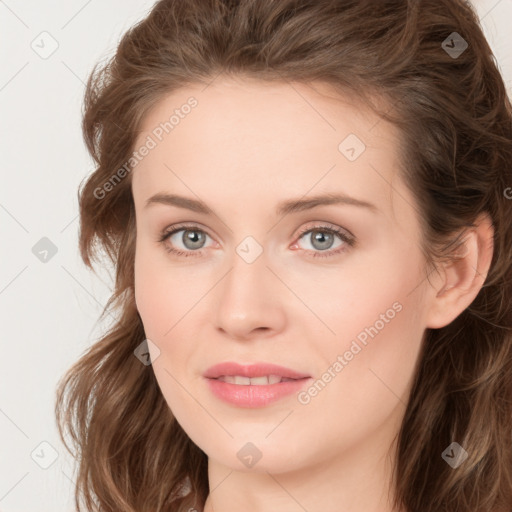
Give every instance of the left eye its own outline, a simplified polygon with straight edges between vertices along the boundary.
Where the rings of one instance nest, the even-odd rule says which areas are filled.
[[[326,257],[333,256],[342,252],[355,245],[355,239],[336,227],[320,226],[316,226],[302,231],[298,236],[298,241],[307,236],[305,235],[311,234],[310,239],[313,245],[313,250],[306,250],[313,257]],[[200,256],[206,237],[210,238],[208,234],[203,230],[193,225],[180,225],[169,231],[164,231],[158,242],[164,243],[165,248],[169,252],[177,255],[186,257],[191,256]],[[177,239],[184,245],[184,250],[175,249],[176,240],[170,245],[164,242],[169,238],[172,242],[172,237],[182,232],[184,233]],[[340,242],[337,249],[331,249],[335,237],[339,238]],[[294,243],[293,248],[296,248],[298,244]]]
[[[355,239],[342,231],[338,227],[318,226],[301,231],[299,236],[299,240],[309,234],[313,235],[308,238],[314,242],[312,242],[313,248],[319,250],[313,250],[312,257],[328,257],[337,255],[351,247],[355,245]],[[331,249],[334,237],[336,237],[341,240],[341,244],[339,244],[337,249]],[[298,246],[295,243],[293,247]]]

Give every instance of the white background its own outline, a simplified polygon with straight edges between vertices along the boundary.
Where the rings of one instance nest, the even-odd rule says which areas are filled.
[[[1,260],[0,271],[1,350],[0,367],[0,512],[52,512],[73,510],[73,462],[59,440],[53,412],[57,381],[65,371],[107,327],[97,322],[102,307],[111,293],[112,282],[106,270],[97,277],[85,268],[78,254],[78,217],[77,190],[82,179],[92,171],[92,163],[83,143],[80,124],[84,84],[94,64],[112,55],[122,34],[152,8],[154,0],[131,0],[47,2],[0,0],[0,31],[2,38],[0,89],[0,125],[2,185],[0,189]],[[512,38],[510,31],[512,0],[473,0],[486,35],[495,54],[510,94],[512,86]],[[58,42],[58,49],[44,60],[31,47],[45,30]],[[33,254],[32,247],[45,236],[58,248],[56,254],[43,263]],[[46,470],[36,463],[51,462],[52,448],[42,442],[49,443],[59,456]],[[50,48],[51,41],[46,39],[45,48]]]

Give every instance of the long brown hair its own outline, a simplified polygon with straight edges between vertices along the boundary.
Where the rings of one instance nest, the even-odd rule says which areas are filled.
[[[81,256],[88,267],[100,259],[99,249],[115,264],[115,289],[102,314],[118,310],[118,320],[67,372],[59,384],[55,409],[61,437],[78,462],[75,501],[79,511],[81,495],[87,510],[143,512],[201,509],[208,494],[207,457],[181,428],[164,400],[151,367],[142,364],[133,352],[146,338],[134,298],[135,211],[131,188],[134,144],[144,113],[167,94],[193,83],[207,84],[221,74],[271,81],[322,82],[371,106],[378,115],[400,128],[401,175],[415,196],[422,221],[423,249],[428,266],[450,257],[464,229],[473,225],[479,213],[489,213],[494,227],[494,252],[488,275],[474,302],[446,327],[427,330],[398,440],[394,476],[395,505],[411,512],[487,512],[512,509],[512,106],[494,57],[470,3],[451,0],[159,0],[146,18],[127,31],[112,58],[92,70],[86,87],[83,118],[84,139],[97,167],[79,190]],[[469,453],[466,461],[454,470],[440,455],[455,440]],[[177,493],[187,477],[192,491],[184,498]],[[76,451],[66,444],[64,431],[69,433]],[[374,103],[375,98],[385,99],[386,109]]]

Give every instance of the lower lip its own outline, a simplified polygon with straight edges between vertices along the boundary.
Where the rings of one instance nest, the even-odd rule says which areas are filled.
[[[269,385],[240,385],[228,383],[215,379],[207,378],[210,389],[217,397],[226,402],[240,407],[251,408],[263,407],[289,395],[299,392],[312,378],[306,378]]]

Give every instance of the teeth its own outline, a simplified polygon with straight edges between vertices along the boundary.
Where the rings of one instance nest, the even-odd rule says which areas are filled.
[[[267,376],[255,377],[252,378],[240,376],[222,376],[217,379],[227,383],[241,385],[269,385],[276,384],[282,382],[294,380],[296,379],[283,378],[277,375],[271,375]]]
[[[268,380],[269,384],[275,384],[280,382],[283,380],[280,376],[274,375],[269,375]]]
[[[269,384],[269,380],[267,376],[260,376],[262,377],[258,377],[247,379],[248,380],[249,380],[251,385],[267,385]],[[235,383],[237,383],[236,380]]]
[[[246,377],[238,376],[234,376],[234,384],[241,385],[250,385],[251,383],[251,379]]]

